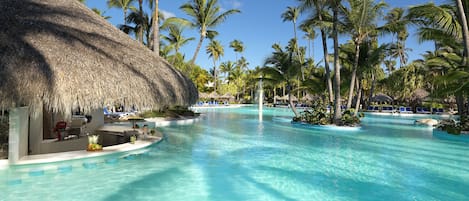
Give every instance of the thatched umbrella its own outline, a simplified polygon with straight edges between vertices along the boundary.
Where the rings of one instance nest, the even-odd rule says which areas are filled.
[[[138,108],[159,108],[174,105],[190,105],[197,100],[198,93],[193,83],[163,59],[141,44],[137,42],[76,0],[9,0],[0,2],[0,25],[1,29],[0,34],[0,106],[12,107],[24,105],[29,105],[32,111],[42,109],[43,105],[50,110],[70,115],[72,109],[79,107],[86,112],[95,109],[101,108],[107,103],[112,104],[124,98],[126,106],[134,106]]]
[[[417,102],[421,102],[422,101],[429,96],[429,92],[425,91],[427,90],[421,89],[420,88],[415,90],[414,90],[411,96],[411,101]]]
[[[394,100],[391,97],[385,94],[378,94],[373,97],[372,98],[372,102],[386,102],[390,103]]]
[[[209,98],[209,94],[207,93],[202,92],[200,93],[199,94],[199,98],[202,99],[208,99]]]
[[[234,96],[229,93],[227,93],[219,97],[222,99],[233,100],[236,98]]]
[[[219,96],[215,91],[211,93],[210,93],[208,97],[212,99],[218,99],[219,97]]]

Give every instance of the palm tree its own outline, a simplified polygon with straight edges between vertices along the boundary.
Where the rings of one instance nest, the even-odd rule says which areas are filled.
[[[179,50],[182,46],[195,39],[194,37],[186,38],[182,35],[184,28],[182,25],[174,24],[170,24],[164,27],[168,29],[168,36],[163,36],[163,39],[167,41],[171,47],[175,50],[175,55],[178,55],[179,51]]]
[[[216,63],[220,58],[220,57],[224,55],[224,49],[220,42],[216,40],[211,40],[207,47],[206,48],[206,52],[213,60],[213,66],[214,74],[213,72],[214,78],[214,90],[217,91],[217,80],[218,82]]]
[[[233,49],[235,53],[236,61],[238,61],[238,57],[237,53],[241,53],[244,52],[244,45],[242,41],[236,40],[234,40],[230,42],[230,46],[228,47],[233,48]]]
[[[343,9],[345,16],[345,24],[350,30],[355,47],[355,58],[354,62],[351,76],[351,80],[348,99],[347,104],[347,108],[351,108],[355,84],[358,65],[360,54],[360,46],[363,41],[376,32],[377,25],[376,24],[377,19],[382,9],[386,4],[382,2],[375,4],[373,0],[347,0],[350,6],[350,10],[346,9]]]
[[[329,57],[327,41],[328,36],[327,35],[328,31],[331,27],[332,23],[331,24],[332,18],[331,20],[325,19],[330,17],[328,10],[326,6],[330,3],[332,3],[327,0],[298,0],[301,2],[300,9],[303,11],[312,11],[311,18],[304,22],[305,26],[311,25],[319,27],[321,34],[322,43],[324,59],[325,76],[326,80],[329,97],[329,103],[332,103],[334,100],[333,88],[330,74],[329,61]]]
[[[304,33],[305,31],[304,39],[308,40],[308,57],[311,58],[314,56],[314,52],[314,48],[311,47],[314,46],[314,40],[316,37],[316,33],[312,26],[309,24],[302,24],[301,23],[300,28]],[[311,55],[312,50],[313,52]]]
[[[400,67],[407,65],[407,56],[406,52],[410,50],[410,49],[405,48],[405,42],[409,34],[408,33],[406,26],[408,24],[408,20],[405,18],[404,13],[405,12],[403,8],[394,8],[388,12],[384,19],[386,20],[386,24],[379,28],[383,33],[390,33],[397,38],[395,45],[392,45],[391,48],[394,52],[390,56],[394,58],[399,58],[400,62]]]
[[[220,68],[220,72],[225,73],[226,73],[226,79],[229,81],[233,80],[231,74],[232,76],[232,72],[234,72],[237,67],[232,61],[229,61],[221,63]]]
[[[190,21],[186,19],[178,18],[173,18],[172,20],[178,21],[181,23],[190,25],[190,26],[199,30],[200,37],[193,57],[191,60],[191,64],[194,64],[197,57],[199,51],[205,38],[210,34],[215,31],[209,29],[215,27],[220,24],[224,22],[229,15],[237,13],[240,13],[240,11],[236,9],[227,10],[223,12],[219,5],[217,0],[191,0],[189,3],[183,4],[180,8],[188,15],[193,18]]]
[[[300,53],[298,42],[297,33],[297,29],[296,24],[300,13],[300,9],[297,7],[292,7],[288,6],[286,11],[283,13],[282,14],[283,21],[291,21],[293,25],[294,37],[294,44],[295,44],[294,48],[296,55],[301,62],[303,62],[303,58],[301,54]],[[305,77],[304,76],[303,69],[301,69],[302,73],[302,79],[304,82]]]
[[[111,18],[111,16],[107,16],[105,15],[105,11],[102,11],[97,8],[92,8],[92,11],[99,15],[105,19],[107,20]]]
[[[126,24],[127,12],[130,8],[131,4],[135,2],[135,0],[107,0],[107,4],[109,8],[119,8],[123,10],[123,13],[124,25]]]
[[[334,49],[334,111],[333,120],[335,124],[340,124],[341,122],[342,115],[341,110],[341,106],[340,83],[340,71],[339,54],[338,33],[339,19],[338,21],[339,13],[339,9],[341,5],[341,1],[339,0],[332,0],[331,3],[333,14],[332,22],[333,22],[332,32],[332,36]]]
[[[429,3],[413,7],[410,8],[407,17],[413,23],[419,25],[419,35],[421,40],[430,40],[435,41],[436,47],[453,46],[459,42],[463,44],[463,50],[461,54],[461,61],[462,71],[468,71],[468,52],[467,33],[468,35],[467,26],[467,19],[464,13],[468,12],[460,0],[456,0],[452,2],[457,5],[444,4],[437,6],[433,3]],[[468,94],[463,90],[457,90],[455,93],[458,110],[462,116],[465,116],[467,112],[464,105],[464,95]],[[448,40],[448,38],[455,39],[457,40]],[[463,9],[465,12],[461,12]]]
[[[155,53],[155,54],[159,56],[159,52],[160,52],[159,48],[160,44],[159,37],[159,22],[160,18],[159,7],[159,0],[149,0],[150,6],[152,8],[154,8],[152,14],[153,18],[152,23],[153,30],[152,31],[152,38],[153,44],[152,49]]]
[[[289,103],[292,110],[298,118],[299,114],[296,109],[295,104],[293,104],[292,97],[294,82],[299,76],[300,71],[301,67],[301,63],[293,56],[294,52],[290,50],[284,51],[278,44],[274,44],[272,47],[274,51],[271,56],[266,59],[264,66],[260,71],[264,74],[263,79],[264,81],[273,83],[274,85],[285,81],[287,88],[287,92],[289,99]]]

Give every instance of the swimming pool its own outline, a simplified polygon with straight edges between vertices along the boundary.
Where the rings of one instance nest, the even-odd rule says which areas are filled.
[[[160,129],[167,135],[164,141],[138,153],[118,154],[111,156],[36,166],[26,166],[0,170],[0,200],[169,200],[173,201],[186,200],[469,200],[469,141],[464,137],[453,137],[411,124],[414,117],[372,116],[365,117],[361,130],[344,132],[326,130],[291,124],[291,112],[287,109],[264,108],[262,122],[254,106],[234,109],[205,109],[201,120],[192,125],[164,127]]]

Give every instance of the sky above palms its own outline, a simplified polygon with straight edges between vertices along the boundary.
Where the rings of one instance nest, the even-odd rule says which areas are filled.
[[[265,59],[272,51],[271,44],[278,43],[285,47],[288,41],[294,37],[293,24],[289,21],[284,22],[280,15],[285,11],[288,6],[294,6],[298,5],[296,0],[219,0],[221,8],[225,10],[232,9],[239,9],[241,13],[232,15],[222,24],[215,28],[219,33],[215,40],[219,40],[224,47],[224,56],[221,57],[218,63],[226,61],[236,61],[235,53],[232,48],[229,48],[229,43],[236,39],[244,42],[245,50],[242,54],[250,64],[250,69],[263,65]],[[429,50],[433,50],[433,44],[428,42],[420,43],[415,33],[415,29],[411,27],[409,29],[410,34],[406,43],[407,48],[413,49],[408,53],[410,61],[421,58],[421,54]],[[106,16],[112,16],[109,20],[113,25],[123,24],[123,15],[122,10],[114,8],[108,9],[105,0],[87,0],[86,5],[91,8],[98,8],[104,11]],[[167,17],[178,17],[190,19],[178,8],[189,0],[159,0],[159,9]],[[394,7],[400,7],[407,8],[410,6],[431,2],[427,0],[387,0],[385,1],[389,6],[385,12]],[[212,68],[213,62],[205,52],[205,47],[210,42],[206,39],[197,58],[196,63],[206,69]],[[316,62],[321,62],[323,57],[320,36],[314,40],[311,53],[314,57]],[[193,57],[198,40],[194,40],[181,48],[180,52],[185,54],[186,61]],[[198,39],[198,34],[195,30],[187,29],[182,33],[186,37],[194,37]],[[308,46],[308,41],[303,38],[304,33],[298,30],[299,43],[303,46]],[[379,39],[380,43],[391,42],[390,36],[386,36]],[[341,44],[350,39],[350,35],[341,35]],[[301,16],[298,22],[301,23],[306,16]],[[442,0],[435,0],[436,5],[442,3]],[[333,42],[329,42],[330,50]]]

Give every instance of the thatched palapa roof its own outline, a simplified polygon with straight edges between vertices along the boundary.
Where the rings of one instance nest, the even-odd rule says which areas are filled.
[[[43,104],[54,111],[70,114],[72,109],[79,107],[87,111],[101,107],[105,104],[121,101],[127,106],[159,108],[174,105],[190,105],[197,100],[198,93],[193,83],[163,59],[156,55],[143,45],[135,41],[89,9],[84,5],[75,0],[9,0],[0,2],[0,59],[0,106],[9,107],[28,105],[33,109],[42,109]]]

